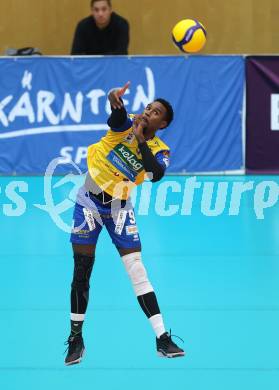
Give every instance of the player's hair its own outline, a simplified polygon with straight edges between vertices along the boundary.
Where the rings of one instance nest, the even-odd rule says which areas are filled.
[[[93,7],[94,3],[99,2],[97,1],[102,1],[100,0],[91,0],[90,5],[91,9]],[[106,1],[110,8],[112,5],[111,4],[111,0],[103,0]]]
[[[166,111],[166,116],[165,120],[167,121],[167,126],[169,126],[172,121],[174,117],[174,112],[172,107],[170,103],[164,99],[160,98],[156,98],[155,101],[160,103],[165,107]]]

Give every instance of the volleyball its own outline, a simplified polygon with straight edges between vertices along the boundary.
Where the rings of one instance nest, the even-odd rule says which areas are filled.
[[[192,19],[184,19],[177,23],[174,27],[172,31],[172,37],[175,44],[182,52],[187,53],[195,53],[200,51],[204,46],[206,42],[206,37],[207,33],[203,25],[199,21]]]

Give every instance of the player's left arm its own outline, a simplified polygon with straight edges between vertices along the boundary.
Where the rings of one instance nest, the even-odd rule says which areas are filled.
[[[166,168],[169,166],[169,151],[161,151],[159,152],[154,156],[152,152],[148,146],[146,142],[143,142],[138,144],[139,145],[139,149],[142,156],[142,160],[144,168],[147,173],[147,174],[151,174],[150,177],[152,182],[156,182],[160,180],[164,176]]]
[[[133,132],[138,142],[138,146],[141,154],[144,168],[147,174],[150,174],[150,178],[152,182],[156,182],[160,180],[164,175],[166,169],[169,163],[168,155],[166,154],[163,158],[163,150],[159,152],[154,156],[147,143],[144,136],[143,131],[144,126],[141,120],[140,114],[133,122]]]

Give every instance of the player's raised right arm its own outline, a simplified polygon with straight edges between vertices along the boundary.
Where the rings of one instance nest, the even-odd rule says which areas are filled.
[[[129,81],[121,88],[112,89],[109,93],[108,95],[108,99],[110,102],[112,109],[121,109],[123,106],[123,102],[121,98],[129,87],[130,86],[130,82]]]
[[[110,91],[108,95],[108,99],[111,105],[112,112],[107,122],[110,127],[113,131],[121,132],[126,130],[132,126],[132,121],[127,115],[127,113],[123,103],[122,97],[129,86],[131,82],[127,82],[122,88],[114,89]]]

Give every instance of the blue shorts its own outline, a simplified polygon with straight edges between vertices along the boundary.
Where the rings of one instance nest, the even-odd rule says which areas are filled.
[[[103,208],[98,209],[98,213],[97,214],[92,210],[82,206],[76,202],[73,215],[73,226],[70,241],[76,244],[87,244],[96,245],[98,238],[103,226],[105,226],[115,246],[119,248],[139,248],[141,244],[135,219],[135,216],[133,208],[123,209],[119,210],[118,214],[113,218],[110,213],[103,213]]]

